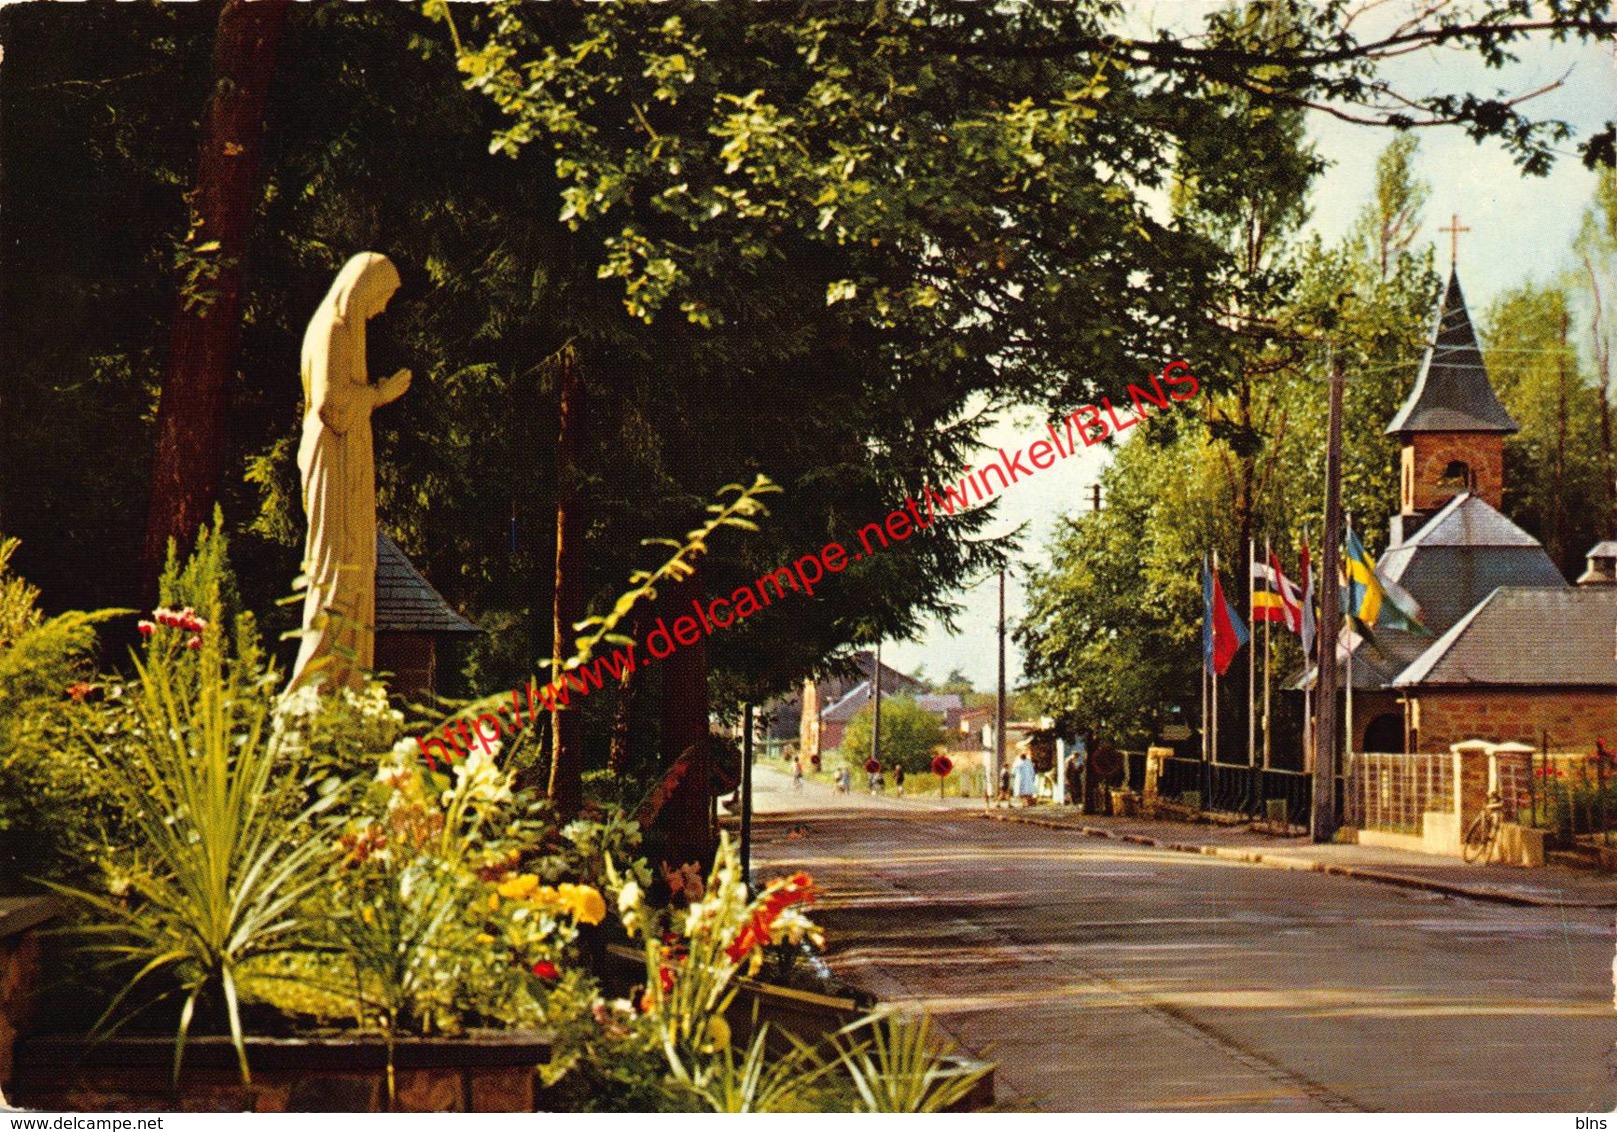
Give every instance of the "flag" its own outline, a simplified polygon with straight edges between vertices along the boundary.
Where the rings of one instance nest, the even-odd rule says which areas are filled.
[[[1206,568],[1204,563],[1204,662],[1209,663],[1216,675],[1223,675],[1238,651],[1249,639],[1248,631],[1235,609],[1225,597],[1219,576]]]
[[[1421,620],[1421,610],[1414,598],[1399,586],[1383,575],[1350,526],[1347,531],[1347,551],[1345,565],[1348,577],[1347,591],[1344,596],[1344,612],[1367,628],[1379,625],[1421,634],[1429,633]]]
[[[1277,557],[1270,550],[1268,563],[1252,562],[1252,601],[1254,622],[1269,621],[1282,623],[1290,632],[1299,633],[1301,626],[1300,602],[1301,594],[1296,585],[1285,578]]]
[[[1212,576],[1207,557],[1204,555],[1202,578],[1202,593],[1204,605],[1203,632],[1203,664],[1205,669],[1211,669],[1214,655],[1213,618],[1213,587]]]
[[[1300,634],[1305,657],[1312,657],[1317,629],[1315,609],[1315,590],[1309,549],[1305,538],[1301,547],[1300,560],[1300,570],[1303,581],[1303,593],[1301,603],[1301,621]]]

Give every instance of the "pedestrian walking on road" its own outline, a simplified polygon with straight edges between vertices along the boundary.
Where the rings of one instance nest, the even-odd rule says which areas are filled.
[[[844,766],[838,769],[835,778],[835,783],[838,793],[843,794],[849,794],[851,786],[851,774],[848,767]]]
[[[1030,757],[1025,752],[1019,755],[1012,768],[1014,794],[1019,804],[1026,806],[1032,804],[1037,789],[1036,770]]]
[[[796,790],[801,790],[803,785],[803,769],[801,756],[793,760],[793,788]]]
[[[897,793],[900,798],[904,795],[905,770],[902,765],[897,765],[894,771],[894,781],[897,788]]]

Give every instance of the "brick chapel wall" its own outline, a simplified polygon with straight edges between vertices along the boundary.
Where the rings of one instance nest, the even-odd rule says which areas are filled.
[[[1592,749],[1596,739],[1617,737],[1617,692],[1602,690],[1512,690],[1458,689],[1425,691],[1415,697],[1419,705],[1418,751],[1430,753],[1447,752],[1452,744],[1476,738],[1494,743],[1519,742],[1538,749],[1543,732],[1548,732],[1549,749],[1555,753]]]
[[[1497,509],[1502,507],[1503,485],[1503,437],[1497,434],[1477,433],[1419,433],[1412,436],[1401,451],[1401,511],[1406,514],[1438,509],[1459,493],[1455,487],[1443,485],[1444,472],[1451,462],[1460,461],[1470,467],[1474,494]]]

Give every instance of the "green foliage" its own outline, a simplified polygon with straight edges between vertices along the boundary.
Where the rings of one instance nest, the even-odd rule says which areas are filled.
[[[645,904],[643,871],[631,876],[610,868],[609,884],[626,930],[642,940],[647,984],[637,1012],[630,1003],[612,1003],[601,1028],[571,1035],[562,1057],[597,1080],[614,1082],[644,1109],[729,1112],[874,1111],[937,1111],[961,1099],[991,1066],[964,1067],[944,1062],[953,1046],[937,1046],[928,1021],[912,1022],[883,1015],[868,1016],[816,1045],[789,1036],[786,1051],[772,1054],[768,1026],[759,1026],[744,1049],[735,1046],[726,1013],[737,995],[737,976],[763,967],[765,948],[823,943],[818,930],[802,909],[816,894],[806,873],[771,881],[754,897],[748,892],[735,844],[724,835],[707,881],[685,891],[689,906],[663,914]]]
[[[196,554],[181,568],[171,561],[161,587],[166,599],[189,601],[185,625],[154,624],[143,656],[134,658],[135,682],[123,695],[109,697],[107,727],[83,729],[79,740],[95,747],[128,834],[111,852],[104,891],[54,886],[77,899],[93,920],[83,927],[92,948],[135,970],[104,1016],[111,1017],[129,996],[145,990],[183,997],[173,1063],[176,1077],[198,1003],[206,992],[221,995],[244,1084],[250,1080],[238,1003],[239,980],[245,964],[305,944],[308,925],[298,914],[299,905],[325,883],[325,845],[312,833],[314,819],[330,798],[292,814],[288,802],[301,785],[279,774],[273,723],[279,675],[263,655],[250,614],[226,619],[223,595],[231,589],[225,539],[217,526],[200,534]]]
[[[912,696],[884,696],[882,702],[880,758],[885,769],[900,764],[909,774],[926,771],[944,738],[942,723],[937,715],[921,708]],[[858,768],[871,754],[873,709],[868,704],[849,721],[840,749],[844,759],[851,767]]]
[[[940,1046],[933,1037],[931,1017],[908,1018],[896,1013],[881,1013],[862,1019],[839,1032],[837,1046],[839,1061],[852,1080],[862,1103],[859,1110],[874,1113],[934,1113],[944,1111],[963,1100],[993,1067],[984,1063],[962,1064],[945,1060],[958,1048],[950,1041]]]
[[[1389,270],[1363,232],[1391,209],[1395,242],[1405,246],[1425,190],[1410,176],[1410,146],[1394,145],[1379,165],[1378,194],[1357,231],[1339,247],[1280,239],[1259,221],[1279,208],[1268,189],[1245,203],[1238,194],[1225,200],[1270,242],[1237,244],[1226,253],[1232,308],[1258,317],[1231,359],[1237,377],[1209,382],[1208,421],[1166,417],[1133,431],[1102,477],[1108,508],[1072,518],[1052,539],[1047,563],[1031,571],[1027,614],[1017,630],[1027,678],[1037,706],[1085,734],[1124,746],[1144,745],[1169,721],[1200,720],[1201,602],[1199,568],[1204,555],[1217,551],[1228,598],[1244,609],[1246,538],[1270,539],[1288,572],[1294,572],[1301,538],[1308,534],[1317,559],[1322,524],[1326,411],[1326,353],[1308,342],[1326,342],[1346,360],[1349,378],[1344,408],[1343,504],[1373,554],[1382,548],[1387,517],[1397,508],[1398,447],[1383,431],[1414,381],[1438,286],[1429,255],[1388,248]],[[1244,737],[1245,665],[1239,663],[1222,685],[1223,735]],[[1302,659],[1294,636],[1274,633],[1274,665],[1277,672],[1293,672]]]
[[[537,857],[553,826],[530,796],[512,792],[510,775],[479,750],[455,766],[452,781],[420,769],[419,760],[403,747],[383,759],[373,781],[339,822],[328,861],[332,879],[310,913],[322,925],[318,942],[338,960],[324,990],[350,999],[356,1019],[391,1040],[400,1033],[457,1032],[472,1024],[532,1026],[556,1022],[582,1010],[593,993],[593,983],[567,951],[576,936],[580,909],[545,896],[537,875],[518,872],[524,861],[546,875],[562,872],[563,861]],[[542,979],[531,971],[540,961],[555,965],[555,981]]]
[[[65,879],[82,877],[92,868],[102,825],[113,820],[106,789],[106,773],[94,750],[74,741],[74,730],[94,713],[83,701],[101,696],[106,687],[94,681],[90,661],[95,643],[95,625],[119,612],[67,613],[46,620],[38,608],[38,590],[11,572],[10,561],[19,543],[14,539],[0,539],[0,854],[6,893],[22,893],[30,888],[29,878]]]
[[[1502,295],[1489,309],[1485,321],[1486,360],[1489,375],[1504,404],[1522,430],[1506,439],[1505,512],[1543,542],[1546,550],[1563,572],[1573,577],[1580,573],[1587,550],[1611,533],[1606,526],[1609,490],[1602,479],[1601,396],[1581,363],[1570,333],[1573,323],[1570,297],[1563,287],[1526,284]]]

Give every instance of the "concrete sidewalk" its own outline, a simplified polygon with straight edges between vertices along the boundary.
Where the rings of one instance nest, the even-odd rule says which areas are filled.
[[[1617,908],[1617,875],[1556,865],[1530,869],[1506,865],[1469,865],[1459,860],[1396,849],[1348,844],[1315,845],[1307,837],[1279,837],[1258,832],[1245,825],[1229,826],[1080,814],[1075,807],[1038,806],[1022,809],[982,811],[984,818],[1034,825],[1075,834],[1093,836],[1277,868],[1326,873],[1512,905],[1597,908]]]

